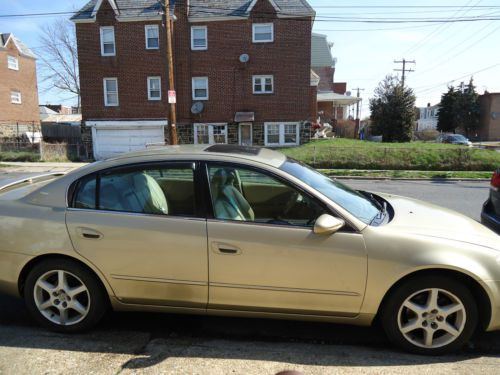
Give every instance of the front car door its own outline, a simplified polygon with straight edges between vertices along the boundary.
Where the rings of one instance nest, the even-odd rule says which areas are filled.
[[[325,212],[330,213],[321,202],[280,178],[262,170],[247,166],[212,163],[207,165],[207,176],[213,208],[213,218],[207,221],[210,271],[209,272],[209,309],[221,309],[322,315],[353,316],[358,313],[363,299],[367,274],[367,256],[362,235],[348,226],[333,235],[316,235],[312,230],[315,219]]]
[[[157,164],[145,164],[105,170],[82,178],[73,186],[70,204],[66,217],[67,228],[76,251],[98,267],[108,280],[118,299],[125,303],[131,303],[206,308],[208,293],[208,272],[206,230],[206,220],[200,206],[198,182],[195,163],[161,163]]]

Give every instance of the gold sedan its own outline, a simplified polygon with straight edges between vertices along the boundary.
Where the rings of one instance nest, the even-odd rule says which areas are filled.
[[[0,291],[23,296],[30,312],[43,326],[62,332],[78,332],[94,326],[107,310],[152,311],[312,320],[363,325],[369,325],[379,318],[390,340],[404,349],[422,354],[438,354],[459,349],[476,330],[500,330],[500,242],[498,236],[482,225],[458,213],[408,198],[353,190],[282,154],[267,149],[222,145],[162,147],[125,155],[89,165],[62,176],[43,176],[0,187]]]

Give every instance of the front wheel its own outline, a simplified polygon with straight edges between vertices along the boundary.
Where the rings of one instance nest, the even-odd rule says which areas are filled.
[[[404,283],[391,294],[382,311],[382,321],[384,329],[389,339],[396,345],[410,352],[421,354],[435,355],[447,353],[460,349],[471,337],[476,327],[478,318],[477,305],[470,291],[458,281],[449,278],[437,276],[428,276],[411,279]]]
[[[39,323],[48,328],[60,332],[77,332],[92,328],[103,316],[107,307],[107,301],[103,288],[93,274],[77,263],[65,259],[45,261],[35,266],[30,272],[27,277],[24,289],[24,296],[26,304],[31,314]]]

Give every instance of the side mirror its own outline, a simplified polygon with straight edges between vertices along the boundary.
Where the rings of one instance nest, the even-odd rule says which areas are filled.
[[[344,220],[339,219],[327,214],[322,214],[316,221],[313,230],[315,234],[332,234],[336,232],[342,228],[345,224]]]

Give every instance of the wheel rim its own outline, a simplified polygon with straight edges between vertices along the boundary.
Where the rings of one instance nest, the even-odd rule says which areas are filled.
[[[69,272],[61,270],[54,270],[46,273],[39,277],[35,284],[34,291],[34,299],[36,306],[41,314],[50,321],[58,325],[67,326],[76,324],[82,321],[89,313],[91,301],[90,294],[88,289],[81,279]]]
[[[416,346],[431,349],[445,346],[453,342],[460,336],[464,329],[466,321],[466,310],[464,305],[458,297],[448,291],[437,288],[430,288],[416,292],[406,299],[401,306],[398,313],[398,326],[401,333],[407,341]]]

